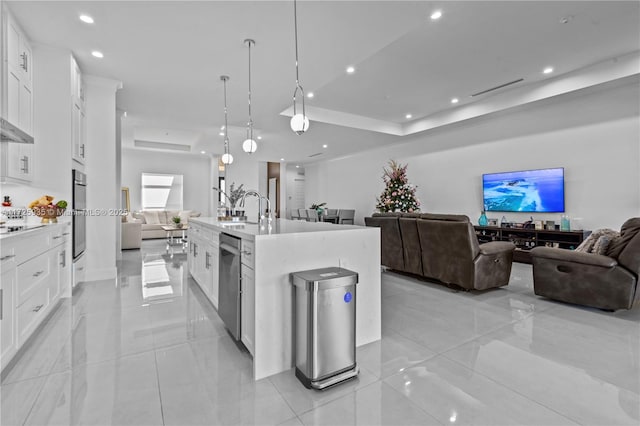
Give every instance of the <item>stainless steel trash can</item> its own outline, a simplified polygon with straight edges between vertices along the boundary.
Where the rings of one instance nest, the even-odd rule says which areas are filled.
[[[356,296],[357,273],[343,268],[331,267],[297,272],[290,275],[295,290],[294,305],[296,369],[296,377],[308,388],[323,389],[349,379],[356,377],[358,373],[355,354]]]

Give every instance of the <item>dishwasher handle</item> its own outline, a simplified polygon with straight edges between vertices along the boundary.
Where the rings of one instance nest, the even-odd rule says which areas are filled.
[[[224,250],[232,254],[236,255],[240,255],[240,251],[238,248],[234,247],[233,246],[226,243],[220,243],[219,247],[221,251]]]

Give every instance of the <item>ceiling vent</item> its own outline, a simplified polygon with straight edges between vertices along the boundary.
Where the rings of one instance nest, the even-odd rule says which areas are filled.
[[[134,146],[136,147],[143,148],[162,149],[166,150],[183,151],[187,152],[191,151],[191,146],[182,144],[167,143],[139,140],[134,140]]]
[[[517,83],[522,82],[525,78],[521,78],[516,80],[499,85],[476,93],[471,95],[471,97],[473,97],[488,93]]]
[[[321,153],[316,153],[309,156],[309,158],[310,158],[322,155],[324,153],[319,152]]]

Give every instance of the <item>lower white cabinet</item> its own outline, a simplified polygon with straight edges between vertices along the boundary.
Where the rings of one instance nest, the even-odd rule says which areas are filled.
[[[61,295],[70,293],[71,283],[69,244],[69,224],[61,224],[35,230],[21,236],[14,236],[0,240],[0,260],[2,267],[0,286],[0,295],[2,306],[0,318],[1,335],[0,342],[0,368],[4,369],[15,355],[56,305]]]
[[[255,290],[255,275],[253,269],[244,264],[241,264],[241,289],[242,293],[241,298],[241,341],[252,355],[254,355],[255,318]]]
[[[4,270],[0,276],[0,297],[1,301],[0,324],[0,331],[1,335],[0,342],[0,368],[4,368],[6,364],[13,356],[17,350],[15,320],[14,316],[15,308],[16,268],[12,268],[8,270]]]
[[[219,245],[218,243],[219,233],[211,230],[197,226],[190,225],[188,238],[189,242],[188,268],[189,272],[216,309],[218,308],[218,287],[219,278],[218,274],[219,258]]]

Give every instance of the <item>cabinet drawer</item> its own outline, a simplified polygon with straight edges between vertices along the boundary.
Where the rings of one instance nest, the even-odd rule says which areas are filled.
[[[255,258],[254,242],[242,239],[241,245],[241,263],[251,268],[254,268],[254,256]]]
[[[16,249],[14,245],[5,243],[0,241],[0,268],[4,271],[14,268],[17,264],[16,259]]]
[[[44,253],[22,264],[17,267],[18,296],[17,305],[19,306],[25,302],[35,290],[35,288],[43,283],[46,283],[51,277],[51,266],[49,253]]]
[[[15,256],[16,263],[20,264],[38,255],[47,251],[52,247],[51,242],[51,233],[48,228],[42,229],[42,228],[35,231],[32,231],[25,235],[21,236],[19,240],[12,238],[15,241],[11,243],[16,249]]]
[[[18,346],[21,346],[44,317],[49,305],[49,288],[45,285],[39,285],[16,311],[17,327],[17,340]]]
[[[66,243],[70,238],[71,231],[69,225],[62,225],[54,228],[51,235],[52,246],[57,246]]]

